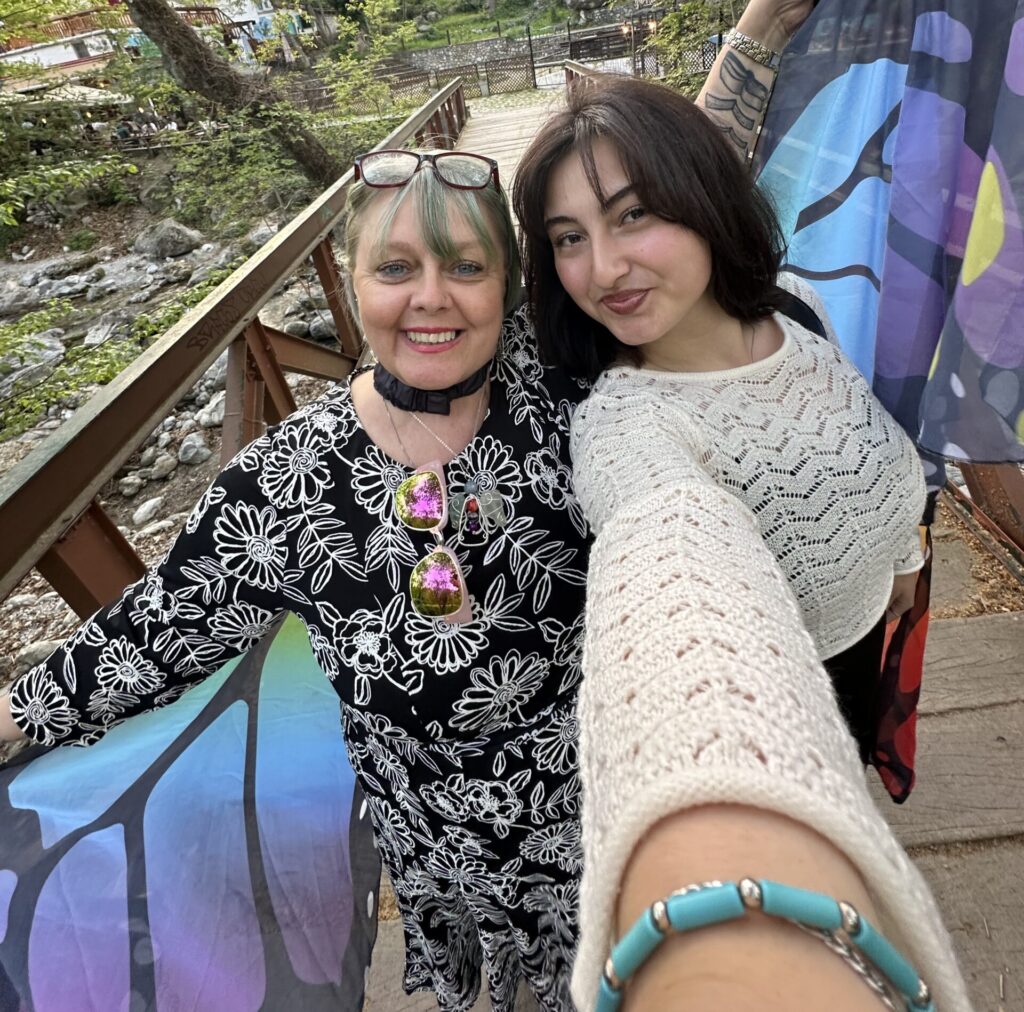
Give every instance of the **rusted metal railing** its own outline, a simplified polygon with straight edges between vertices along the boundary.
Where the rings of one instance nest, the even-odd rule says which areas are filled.
[[[359,354],[359,342],[344,304],[339,273],[330,236],[342,215],[351,169],[131,364],[120,376],[99,391],[64,425],[0,479],[0,600],[34,567],[83,616],[115,598],[127,583],[141,575],[144,567],[133,549],[96,501],[96,495],[225,349],[230,348],[222,451],[227,458],[295,407],[284,371],[338,379],[348,375]],[[339,336],[339,349],[334,351],[262,325],[257,314],[282,282],[310,259],[315,267]],[[452,147],[468,117],[459,78],[438,92],[377,146],[399,147],[411,142]]]

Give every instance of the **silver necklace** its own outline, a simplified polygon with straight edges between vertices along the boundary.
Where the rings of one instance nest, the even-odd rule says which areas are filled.
[[[451,447],[418,416],[417,412],[407,412],[415,421],[449,453],[449,461],[458,456],[457,452]],[[387,401],[383,400],[387,415],[397,440],[407,460],[411,462],[415,459],[409,452],[402,439]],[[489,398],[489,386],[481,398],[474,426],[467,445],[476,436],[483,419],[485,406]]]
[[[450,511],[456,530],[460,532],[464,529],[470,536],[489,535],[495,528],[503,528],[508,521],[502,496],[496,489],[481,488],[475,477],[464,482],[463,491],[449,496]],[[408,412],[449,454],[449,462],[457,457],[457,453],[414,412]],[[384,401],[385,409],[397,440],[407,460],[412,461],[413,457],[409,452],[402,439],[387,401]],[[489,386],[481,400],[470,441],[475,438],[484,416],[484,408],[489,398]]]

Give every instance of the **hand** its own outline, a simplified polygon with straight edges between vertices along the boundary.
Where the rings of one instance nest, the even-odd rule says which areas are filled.
[[[776,51],[781,52],[794,34],[809,16],[815,4],[815,0],[751,0],[737,24],[739,30]]]
[[[886,610],[885,617],[887,623],[895,621],[913,606],[919,572],[895,575],[891,596]]]
[[[13,742],[23,740],[26,736],[14,722],[10,714],[10,697],[9,692],[3,690],[0,694],[0,742]]]

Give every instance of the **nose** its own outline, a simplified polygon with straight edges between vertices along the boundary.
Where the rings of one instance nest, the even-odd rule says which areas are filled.
[[[595,286],[602,289],[612,289],[628,272],[628,263],[621,246],[613,237],[598,235],[591,235],[592,280]]]
[[[436,312],[449,307],[451,303],[450,294],[445,276],[441,268],[429,265],[424,268],[419,277],[411,299],[411,307],[428,313]]]

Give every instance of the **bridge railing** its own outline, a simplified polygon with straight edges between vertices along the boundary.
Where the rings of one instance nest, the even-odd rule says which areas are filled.
[[[221,459],[225,459],[295,408],[285,371],[338,379],[349,374],[359,354],[359,342],[346,308],[330,234],[340,221],[352,175],[349,170],[200,303],[146,350],[122,374],[99,391],[66,423],[0,479],[0,601],[35,567],[77,613],[84,616],[117,597],[125,585],[141,576],[145,567],[127,540],[96,500],[97,494],[226,348],[229,356]],[[339,347],[332,350],[263,325],[257,314],[283,282],[310,260],[315,268],[339,337]],[[410,143],[452,147],[468,117],[460,78],[439,91],[377,145],[397,148]]]

